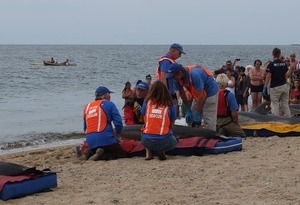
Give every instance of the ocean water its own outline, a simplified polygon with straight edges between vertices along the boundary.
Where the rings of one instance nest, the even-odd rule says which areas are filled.
[[[130,81],[133,87],[138,79],[144,80],[147,74],[151,74],[154,80],[158,57],[167,52],[169,45],[0,45],[0,149],[0,154],[7,153],[10,149],[25,148],[33,145],[38,146],[53,143],[63,143],[69,140],[83,139],[83,125],[82,114],[84,105],[93,100],[95,89],[100,85],[104,85],[114,92],[111,99],[117,106],[122,116],[123,99],[120,97],[126,81]],[[184,45],[185,54],[177,62],[184,64],[201,64],[213,70],[221,67],[227,60],[242,59],[236,65],[252,65],[255,59],[259,59],[264,62],[272,59],[271,52],[275,46],[234,46]],[[60,62],[68,58],[72,64],[76,62],[77,66],[61,66],[55,67],[42,65],[42,61],[52,58]],[[297,46],[278,46],[286,56],[293,51],[299,53]]]

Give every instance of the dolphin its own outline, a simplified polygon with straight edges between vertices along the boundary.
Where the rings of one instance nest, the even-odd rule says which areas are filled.
[[[270,102],[266,101],[268,102],[264,102],[257,107],[253,112],[254,112],[264,115],[271,114],[271,106]],[[289,104],[289,106],[291,113],[292,116],[296,116],[300,115],[300,104]]]
[[[13,176],[23,175],[36,174],[40,174],[44,172],[42,171],[36,170],[36,168],[34,167],[28,167],[21,165],[13,163],[0,161],[0,175]]]
[[[239,123],[240,125],[255,124],[269,123],[280,124],[300,124],[300,117],[286,117],[278,116],[270,114],[260,114],[256,112],[249,112],[239,111],[238,113]]]
[[[189,138],[190,137],[199,136],[207,138],[224,138],[220,134],[215,131],[207,129],[201,128],[196,128],[180,125],[175,125],[173,131],[174,136],[179,139]],[[123,127],[121,135],[121,139],[132,139],[140,141],[141,139],[141,129],[143,125],[141,124],[136,124],[138,125],[133,125],[125,126]]]

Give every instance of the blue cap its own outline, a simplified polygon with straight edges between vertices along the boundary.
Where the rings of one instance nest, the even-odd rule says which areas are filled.
[[[114,93],[108,89],[108,88],[104,86],[100,86],[96,89],[95,94],[96,98],[97,96],[101,96],[107,93]]]
[[[169,68],[167,72],[166,78],[171,78],[173,77],[175,73],[179,72],[183,67],[182,65],[177,63],[174,63],[170,65]]]
[[[171,45],[170,48],[171,49],[176,49],[182,53],[182,54],[186,54],[183,50],[183,48],[180,44],[176,43],[175,43]]]
[[[135,87],[137,88],[145,90],[149,90],[149,87],[147,83],[145,82],[141,82]]]

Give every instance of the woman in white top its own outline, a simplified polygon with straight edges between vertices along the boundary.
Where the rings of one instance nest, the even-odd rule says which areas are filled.
[[[233,75],[232,76],[232,71],[230,70],[226,70],[225,73],[227,76],[229,80],[228,83],[227,87],[225,89],[229,91],[235,95],[235,81],[236,81]]]

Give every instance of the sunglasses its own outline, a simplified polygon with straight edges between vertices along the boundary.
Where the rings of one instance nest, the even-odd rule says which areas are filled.
[[[295,55],[290,55],[290,57],[295,57]]]

